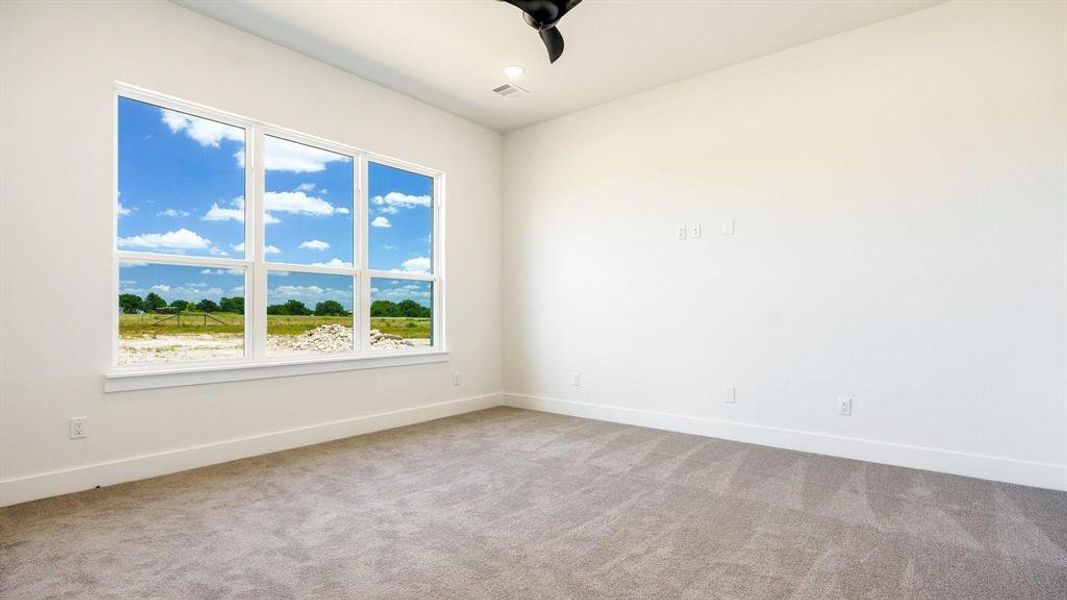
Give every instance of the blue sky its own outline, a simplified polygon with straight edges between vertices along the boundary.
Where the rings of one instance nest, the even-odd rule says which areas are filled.
[[[170,303],[178,299],[195,302],[205,298],[218,302],[221,297],[245,296],[244,269],[234,268],[215,268],[123,261],[120,265],[120,293],[132,293],[143,297],[153,291]],[[268,271],[268,304],[282,304],[291,299],[299,300],[312,309],[317,302],[329,299],[335,300],[351,311],[354,305],[353,280],[350,276],[288,271]],[[429,308],[432,304],[432,282],[387,278],[371,278],[371,301],[382,299],[397,302],[409,299]]]
[[[119,250],[244,259],[245,130],[125,98],[119,98],[118,214]],[[351,266],[354,242],[354,179],[352,159],[328,151],[268,136],[264,153],[267,260],[292,264]],[[429,273],[431,264],[432,178],[373,163],[369,164],[369,260],[371,269]],[[240,284],[216,285],[206,273],[198,279],[187,277],[208,269],[162,265],[122,267],[122,288],[149,290],[155,285],[188,291],[197,289],[222,290],[228,296]],[[290,278],[298,276],[303,287],[331,290],[340,289],[331,276],[291,273]]]
[[[410,299],[426,307],[432,307],[432,283],[427,281],[419,281],[385,278],[371,278],[371,301],[380,300],[387,300],[395,302],[400,302],[406,299]]]
[[[119,248],[124,250],[208,256],[215,255],[243,258],[243,252],[236,249],[244,241],[243,224],[237,219],[212,220],[204,218],[214,204],[228,205],[245,196],[245,173],[234,154],[243,153],[245,135],[242,129],[184,115],[120,97],[118,163],[119,185]]]
[[[169,303],[179,299],[194,302],[204,299],[208,299],[218,302],[221,297],[244,297],[244,269],[214,268],[122,261],[120,265],[120,293],[131,293],[143,297],[152,292],[157,294]]]
[[[264,204],[268,212],[266,230],[267,260],[297,264],[312,264],[351,267],[353,258],[354,169],[350,158],[278,138],[267,136],[264,157],[266,176]]]
[[[372,162],[368,166],[369,192],[369,268],[376,270],[394,270],[429,273],[431,269],[432,198],[433,186],[432,178]]]
[[[268,276],[268,305],[282,304],[291,299],[299,300],[312,310],[317,303],[326,300],[337,300],[346,310],[353,311],[353,277],[345,275],[331,275],[312,273],[269,271]]]

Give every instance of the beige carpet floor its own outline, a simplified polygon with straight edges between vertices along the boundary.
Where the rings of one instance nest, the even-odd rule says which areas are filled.
[[[553,598],[802,598],[1067,599],[1067,494],[542,413],[500,408],[153,479],[0,509],[0,597],[7,599],[80,598],[303,598],[404,599]]]

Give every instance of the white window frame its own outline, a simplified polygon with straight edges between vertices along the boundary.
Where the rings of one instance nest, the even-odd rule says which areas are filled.
[[[111,368],[104,376],[104,390],[110,392],[317,373],[448,361],[445,333],[444,288],[444,172],[437,170],[208,107],[118,82],[114,92],[114,126],[112,211],[113,279],[110,302],[114,306],[120,290],[120,265],[124,261],[216,268],[243,268],[245,272],[244,357],[138,365],[119,365],[119,310],[113,310]],[[122,250],[118,249],[118,105],[122,97],[239,127],[245,130],[245,201],[245,258],[239,259],[224,257],[200,257]],[[352,267],[324,267],[267,261],[265,253],[264,188],[263,147],[267,135],[349,156],[354,176],[354,219]],[[267,276],[269,271],[303,272],[351,276],[353,283],[353,323],[356,330],[351,351],[343,353],[273,357],[266,356],[267,334]],[[370,270],[369,265],[369,205],[368,166],[371,161],[433,178],[431,273]],[[432,346],[412,350],[386,351],[370,349],[370,290],[373,277],[429,282],[432,286]]]

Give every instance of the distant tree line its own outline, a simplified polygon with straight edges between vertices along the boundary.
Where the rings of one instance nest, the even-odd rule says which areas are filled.
[[[282,304],[268,305],[266,313],[270,315],[307,316],[311,315],[320,316],[351,316],[351,312],[346,310],[340,303],[334,300],[329,300],[318,302],[313,310],[307,307],[302,301],[291,299]]]
[[[397,317],[420,318],[431,318],[431,309],[422,305],[412,300],[408,299],[397,303],[386,300],[376,300],[371,305],[371,317]]]
[[[244,314],[244,297],[223,297],[217,302],[206,298],[195,303],[179,299],[168,303],[158,294],[151,292],[143,298],[137,294],[125,293],[119,295],[119,306],[123,313],[130,314],[149,312],[168,307],[181,311],[196,311],[210,313],[214,312]],[[336,300],[327,300],[317,303],[313,310],[299,300],[291,299],[282,304],[269,305],[266,310],[268,315],[309,316],[351,316],[351,312],[347,310]],[[409,299],[398,303],[386,300],[375,300],[371,306],[371,317],[431,318],[431,309]]]
[[[244,314],[244,297],[223,297],[217,302],[207,299],[203,299],[195,303],[179,299],[168,304],[163,298],[154,292],[150,292],[143,298],[135,294],[125,293],[119,295],[119,306],[124,314],[134,314],[144,312],[151,312],[168,307],[184,312],[193,310],[210,313],[215,312],[239,314]]]

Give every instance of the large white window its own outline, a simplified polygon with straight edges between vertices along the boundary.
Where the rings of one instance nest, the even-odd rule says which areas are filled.
[[[115,374],[182,369],[260,366],[423,354],[443,351],[441,244],[442,173],[340,144],[123,86],[117,93]]]

